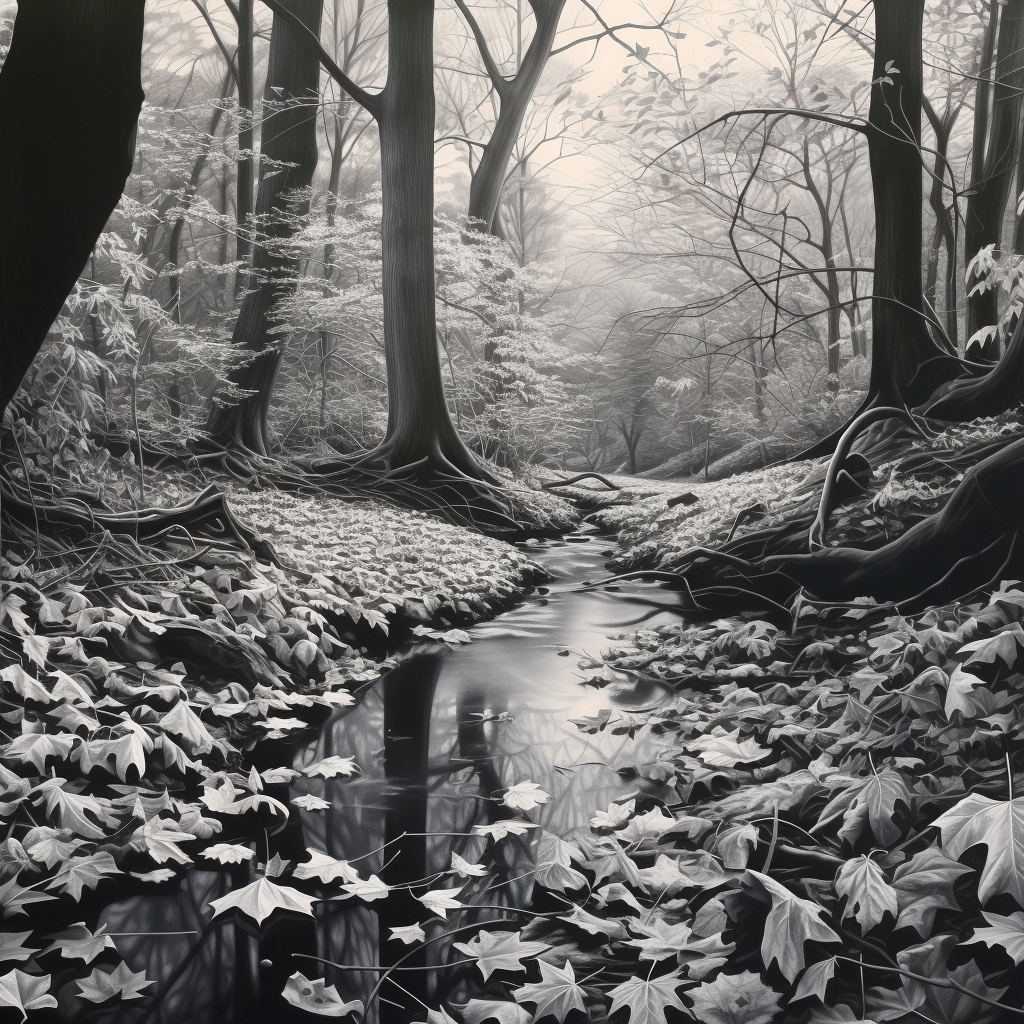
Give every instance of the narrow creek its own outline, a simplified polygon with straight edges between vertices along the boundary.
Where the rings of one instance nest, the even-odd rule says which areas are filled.
[[[296,969],[312,979],[322,972],[314,957],[332,962],[322,974],[344,999],[370,999],[382,970],[402,960],[401,985],[388,985],[366,1014],[366,1023],[422,1021],[433,993],[430,966],[446,962],[451,938],[426,942],[417,950],[389,937],[392,929],[423,923],[429,937],[501,914],[503,908],[527,908],[538,871],[560,870],[549,839],[587,828],[593,812],[640,788],[633,770],[656,758],[664,743],[643,727],[634,734],[583,734],[572,722],[607,710],[650,708],[670,695],[621,676],[588,686],[587,660],[615,642],[608,637],[679,620],[678,604],[671,592],[641,581],[595,588],[582,585],[607,577],[608,539],[585,529],[571,536],[523,547],[553,578],[514,609],[468,630],[472,643],[454,649],[435,641],[410,644],[395,657],[396,667],[371,686],[354,706],[336,711],[315,741],[295,752],[295,769],[330,756],[353,758],[358,769],[348,777],[294,779],[289,798],[310,794],[330,804],[324,810],[292,810],[287,853],[302,862],[308,848],[348,862],[364,880],[377,875],[392,891],[383,900],[348,899],[315,904],[315,920],[277,913],[258,933],[222,928],[198,949],[194,938],[178,934],[126,936],[115,942],[134,970],[144,969],[163,994],[148,1020],[171,1023],[313,1020],[284,1002],[279,993]],[[195,869],[175,896],[135,898],[109,906],[102,917],[110,933],[203,931],[206,903],[222,894],[226,873]],[[534,782],[547,798],[517,813],[535,825],[496,844],[479,830],[517,815],[500,800],[508,786]],[[449,909],[446,922],[428,912],[414,894],[451,885],[464,909]],[[453,853],[469,864],[487,863],[488,875],[425,880],[453,868]],[[239,866],[237,880],[247,879],[248,865]]]

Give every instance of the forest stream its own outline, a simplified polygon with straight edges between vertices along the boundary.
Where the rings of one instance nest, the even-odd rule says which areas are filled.
[[[523,547],[553,578],[516,607],[467,631],[473,642],[454,648],[436,641],[407,643],[392,659],[397,665],[365,690],[355,706],[338,710],[324,725],[317,740],[296,750],[295,769],[331,756],[354,757],[359,773],[326,779],[295,778],[289,797],[308,793],[329,801],[330,809],[294,811],[290,852],[301,862],[306,848],[320,851],[394,887],[431,878],[451,869],[453,852],[471,866],[482,860],[488,836],[475,830],[513,817],[494,794],[524,780],[537,785],[542,803],[522,805],[535,826],[499,846],[505,863],[489,865],[487,874],[460,878],[459,903],[477,905],[473,921],[501,916],[502,907],[529,907],[535,874],[566,860],[552,840],[586,828],[594,811],[637,790],[637,768],[669,744],[642,727],[633,736],[579,732],[571,720],[599,715],[603,709],[650,709],[671,694],[620,673],[605,674],[599,686],[585,685],[587,658],[612,644],[609,637],[680,620],[676,599],[659,585],[637,582],[587,587],[607,576],[608,539],[586,528],[561,540],[533,542]],[[185,1024],[231,1020],[309,1019],[278,996],[296,968],[313,975],[314,957],[346,966],[325,971],[344,999],[369,1002],[381,968],[403,959],[401,987],[380,995],[380,1019],[422,1020],[418,999],[431,1000],[430,966],[450,962],[450,938],[414,950],[396,940],[378,941],[389,929],[413,925],[427,916],[409,888],[375,904],[369,900],[319,903],[316,919],[283,920],[238,942],[231,927],[210,932],[203,906],[225,892],[225,873],[194,869],[176,896],[134,898],[110,905],[101,917],[127,962],[165,990],[150,1019]],[[426,933],[442,935],[466,923],[465,911],[449,912],[446,928],[436,915]],[[657,795],[658,784],[643,781],[643,792]]]

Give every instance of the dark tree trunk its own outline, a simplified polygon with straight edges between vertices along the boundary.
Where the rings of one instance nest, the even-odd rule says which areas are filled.
[[[237,163],[236,190],[236,261],[248,260],[252,253],[248,232],[253,203],[254,181],[254,163],[251,154],[255,146],[252,120],[254,104],[254,29],[253,12],[254,0],[238,0],[238,44],[236,58],[238,75],[239,107],[238,148],[250,156],[243,156]],[[235,274],[235,299],[240,295],[246,275],[241,267]]]
[[[988,67],[983,67],[978,85],[972,182],[968,197],[965,221],[965,265],[969,263],[980,250],[989,245],[1000,248],[1003,219],[1020,150],[1022,101],[1024,86],[1024,0],[1008,0],[999,17],[996,48],[994,80],[988,81]],[[985,291],[968,297],[966,334],[969,339],[978,329],[998,323],[998,290],[991,287]],[[972,274],[967,283],[968,292],[974,287],[976,277]],[[999,8],[993,3],[993,14]]]
[[[296,260],[278,249],[274,242],[288,237],[292,231],[285,215],[307,212],[309,203],[296,202],[292,194],[295,189],[309,189],[317,161],[316,114],[319,98],[319,60],[317,54],[286,22],[275,14],[265,93],[261,152],[266,164],[261,178],[255,213],[263,220],[254,253],[252,289],[244,297],[231,342],[259,354],[250,362],[230,375],[237,386],[256,393],[232,406],[213,405],[206,428],[217,442],[265,454],[268,448],[267,416],[281,358],[280,341],[274,333],[273,311],[278,300],[291,292],[295,286]],[[288,6],[314,34],[319,35],[323,0],[289,0]],[[281,161],[292,166],[274,166]]]
[[[144,0],[77,0],[73,3],[47,3],[40,0],[20,0],[9,54],[0,77],[0,343],[3,347],[3,378],[0,384],[0,413],[8,405],[87,261],[97,239],[120,198],[133,163],[136,126],[143,98],[140,76]]]
[[[188,185],[182,203],[183,211],[176,220],[169,234],[167,249],[167,264],[172,267],[178,267],[180,241],[185,223],[185,214],[196,196],[202,176],[207,164],[211,148],[224,112],[222,106],[217,106],[212,114],[206,139],[193,167]],[[163,308],[174,317],[177,323],[181,324],[180,295],[180,274],[174,273],[168,278],[169,292]],[[234,87],[234,79],[229,70],[226,74],[221,91],[221,100],[228,99]]]
[[[499,95],[499,113],[494,129],[472,178],[468,213],[470,217],[482,221],[487,230],[497,234],[500,230],[496,218],[510,158],[520,133],[523,121],[550,55],[565,0],[531,0],[536,22],[533,38],[515,78],[505,81],[499,86],[494,83]],[[476,25],[471,21],[481,51],[485,49]]]
[[[434,466],[481,478],[482,469],[455,430],[446,403],[437,348],[433,239],[434,169],[433,0],[389,0],[389,56],[387,85],[380,95],[378,124],[381,150],[384,337],[389,396],[388,427],[380,453],[393,467],[427,460]]]
[[[924,0],[874,0],[876,43],[868,134],[876,228],[872,314],[872,361],[869,393],[880,405],[904,405],[908,386],[922,362],[941,354],[929,336],[923,310],[922,271],[922,169],[920,159],[922,92],[922,27]],[[886,67],[898,69],[899,75],[888,72]]]

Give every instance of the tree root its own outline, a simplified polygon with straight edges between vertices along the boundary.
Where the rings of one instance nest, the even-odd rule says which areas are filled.
[[[583,480],[592,479],[599,481],[607,490],[617,491],[621,489],[618,485],[615,485],[602,475],[595,473],[589,472],[578,475],[566,480],[553,481],[548,483],[542,484],[542,489],[548,490],[556,488],[571,486]]]

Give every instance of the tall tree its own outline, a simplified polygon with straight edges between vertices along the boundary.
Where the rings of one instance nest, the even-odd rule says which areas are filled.
[[[253,281],[243,301],[233,332],[232,343],[257,353],[252,360],[232,373],[231,380],[238,388],[253,393],[233,405],[214,404],[206,428],[219,443],[236,445],[262,454],[268,450],[267,414],[282,355],[272,319],[276,301],[295,287],[296,260],[279,244],[291,234],[293,218],[308,208],[308,198],[296,200],[295,193],[310,188],[318,157],[316,134],[320,65],[318,56],[292,24],[275,13],[264,96],[261,156],[263,161],[255,212],[260,224],[253,255]],[[287,0],[287,10],[310,32],[318,37],[324,0]]]
[[[992,244],[998,251],[1001,243],[1003,220],[1017,165],[1021,142],[1021,119],[1024,108],[1024,0],[993,0],[983,50],[983,59],[976,90],[972,182],[968,195],[964,227],[965,265],[969,265],[979,251]],[[969,339],[977,330],[998,323],[997,289],[991,286],[980,292],[974,289],[980,275],[972,271],[967,282],[968,289],[966,334]]]
[[[140,75],[145,0],[85,0],[56,4],[38,0],[20,0],[9,53],[0,75],[0,276],[0,334],[4,355],[3,378],[0,384],[0,412],[8,405],[87,261],[95,243],[120,198],[133,164],[136,124],[144,96]]]

